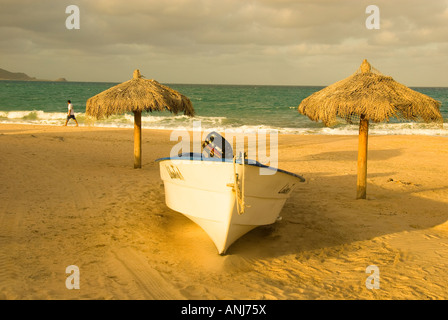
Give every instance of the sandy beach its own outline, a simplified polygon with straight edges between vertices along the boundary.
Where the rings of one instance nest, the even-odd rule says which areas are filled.
[[[167,156],[175,142],[170,141],[170,131],[142,129],[142,169],[133,169],[133,129],[87,127],[69,127],[0,124],[0,299],[266,299],[448,299],[448,138],[421,136],[369,136],[367,200],[355,200],[358,136],[300,135],[279,135],[279,167],[302,176],[307,180],[295,190],[281,212],[282,220],[272,225],[256,228],[232,245],[225,256],[218,255],[213,243],[197,225],[165,205],[163,186],[155,159]],[[380,289],[366,289],[366,268],[372,265],[379,267]],[[77,265],[80,271],[80,289],[68,290],[66,267]]]

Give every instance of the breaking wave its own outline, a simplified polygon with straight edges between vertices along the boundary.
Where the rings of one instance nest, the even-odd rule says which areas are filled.
[[[200,121],[201,128],[204,130],[214,130],[223,132],[227,129],[238,129],[243,131],[264,129],[267,130],[276,130],[279,134],[324,135],[358,135],[358,126],[339,123],[336,127],[329,128],[324,126],[307,120],[298,121],[297,127],[283,127],[264,125],[257,125],[246,122],[242,119],[232,120],[225,117],[215,117],[197,116],[193,118],[182,115],[175,116],[171,115],[156,115],[150,114],[142,114],[142,128],[147,129],[176,130],[193,129],[193,121]],[[412,122],[406,123],[389,123],[371,124],[369,130],[369,134],[376,135],[416,135],[439,136],[448,137],[448,124],[431,124]],[[33,111],[0,111],[0,123],[30,124],[37,125],[48,125],[59,126],[65,124],[66,113],[54,112],[47,112],[40,110]],[[116,128],[133,128],[133,123],[134,119],[132,114],[114,115],[106,119],[100,120],[95,120],[87,116],[83,113],[75,113],[80,126],[111,127]]]

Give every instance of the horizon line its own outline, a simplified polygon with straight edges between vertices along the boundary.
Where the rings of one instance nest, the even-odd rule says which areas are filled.
[[[161,82],[159,83],[170,85],[201,85],[208,86],[206,85],[227,86],[259,86],[296,87],[327,87],[332,84],[327,85],[307,84],[308,85],[300,84],[252,84],[230,83],[193,83],[171,82]],[[101,83],[120,84],[126,81],[92,81],[70,80],[62,81],[41,79],[29,80],[2,79],[1,79],[0,81],[26,82],[43,82],[66,83]],[[406,85],[407,87],[412,88],[448,88],[448,85],[444,86],[438,85],[434,86],[426,85]]]

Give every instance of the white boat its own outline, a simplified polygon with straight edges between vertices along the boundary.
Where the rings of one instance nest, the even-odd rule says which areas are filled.
[[[160,165],[160,174],[164,184],[166,205],[173,210],[181,213],[200,226],[214,242],[219,254],[224,254],[231,244],[245,234],[258,226],[267,225],[275,223],[285,203],[298,183],[306,181],[300,176],[280,169],[268,167],[258,162],[245,159],[205,157],[201,154],[188,153],[175,157],[160,158],[156,160]],[[260,170],[276,170],[275,174],[260,174]]]

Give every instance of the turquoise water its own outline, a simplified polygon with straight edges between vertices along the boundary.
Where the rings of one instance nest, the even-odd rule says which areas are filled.
[[[196,117],[192,119],[182,115],[175,115],[165,112],[143,114],[142,123],[144,128],[168,129],[183,128],[192,129],[192,120],[201,121],[202,129],[215,129],[221,131],[231,128],[252,129],[275,129],[281,133],[304,134],[357,134],[357,125],[346,125],[343,120],[334,127],[328,129],[320,123],[313,122],[298,112],[297,108],[301,100],[324,87],[298,86],[220,85],[166,84],[190,98],[196,111]],[[86,125],[117,127],[133,127],[133,114],[112,116],[108,119],[94,121],[85,116],[85,107],[87,99],[117,84],[116,83],[0,81],[0,123],[22,123],[60,125],[64,124],[67,107],[66,102],[70,98],[75,108],[76,116],[81,126]],[[391,123],[373,124],[370,133],[375,134],[412,134],[448,136],[448,128],[446,122],[443,129],[436,125],[411,122],[407,123],[392,121]],[[412,88],[442,102],[442,114],[448,123],[448,88]]]

